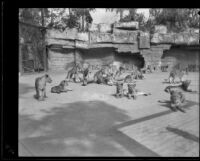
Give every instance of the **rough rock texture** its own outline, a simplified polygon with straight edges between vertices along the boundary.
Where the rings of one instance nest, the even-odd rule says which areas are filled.
[[[98,31],[99,33],[99,25],[97,24],[92,23],[89,29],[89,31],[93,32],[94,31]]]
[[[89,43],[85,41],[76,40],[75,43],[76,48],[87,49],[88,49],[89,45],[88,47]]]
[[[150,48],[150,34],[146,32],[140,32],[139,41],[139,48],[143,49],[148,48],[146,49]]]
[[[174,34],[172,33],[164,34],[160,33],[156,33],[154,34],[153,35],[151,41],[151,43],[156,44],[173,44],[174,42]]]
[[[46,39],[50,38],[59,39],[70,39],[74,40],[77,36],[77,29],[73,28],[75,29],[66,29],[62,32],[58,30],[54,29],[47,29],[46,32]]]
[[[81,51],[77,49],[76,48],[74,54],[75,52],[75,59],[76,63],[82,63],[83,61],[83,56]]]
[[[121,30],[114,30],[113,35],[113,43],[137,43],[138,31]]]
[[[82,33],[77,33],[76,39],[78,40],[85,41],[89,41],[89,36],[88,32],[80,32]]]
[[[185,45],[198,45],[199,43],[199,34],[197,33],[182,32],[180,33],[170,33],[164,34],[156,33],[152,35],[151,43],[156,44],[169,44],[182,45],[180,44]]]
[[[124,53],[119,53],[115,55],[115,63],[119,62],[118,63],[117,67],[118,66],[119,68],[119,65],[123,66],[127,69],[129,70],[133,70],[133,66],[136,66],[140,68],[143,67],[144,63],[144,57],[140,56],[142,55],[138,53],[133,53],[128,52]]]
[[[48,53],[49,60],[48,58],[49,71],[50,70],[61,71],[67,69],[68,64],[72,64],[74,61],[74,50],[64,49],[50,49]]]
[[[145,61],[145,65],[151,65],[157,69],[161,64],[161,58],[163,54],[163,51],[169,50],[172,46],[181,45],[190,46],[199,45],[199,31],[192,29],[179,33],[168,33],[166,26],[155,26],[155,30],[154,34],[150,35],[150,33],[138,30],[138,22],[133,22],[123,23],[115,23],[113,26],[109,24],[92,24],[88,32],[78,33],[76,29],[69,30],[67,29],[63,32],[53,29],[51,30],[47,29],[46,38],[46,45],[51,46],[60,45],[56,47],[61,49],[55,52],[50,51],[50,59],[54,59],[54,63],[50,62],[51,69],[53,68],[62,69],[65,65],[75,61],[84,62],[84,61],[88,62],[91,60],[94,64],[98,64],[100,65],[106,62],[114,61],[116,57],[120,57],[121,60],[123,58],[117,55],[122,54],[129,54],[131,55],[138,54],[143,57]],[[61,56],[57,53],[65,51],[64,49],[70,49],[70,48],[74,49],[70,51],[75,55],[66,54],[69,56]],[[127,65],[135,64],[140,64],[141,67],[142,58],[140,61],[138,58],[139,63],[133,61]],[[67,61],[61,61],[59,66],[58,59],[63,59]],[[136,59],[136,57],[130,57],[130,59]],[[110,55],[108,59],[106,54]],[[53,53],[56,56],[52,56]],[[55,62],[55,57],[57,58]],[[109,50],[112,49],[112,51]],[[100,61],[97,60],[100,59]]]
[[[117,22],[119,23],[114,23],[114,28],[118,28],[125,29],[135,30],[139,29],[139,23],[137,22]]]
[[[117,50],[119,52],[127,52],[136,53],[140,52],[138,48],[138,44],[137,43],[135,44],[130,44],[132,45],[126,44],[119,44]]]
[[[46,70],[46,62],[44,46],[43,34],[41,31],[41,27],[36,26],[28,24],[21,22],[19,22],[19,65],[19,69],[22,74],[25,72],[34,72],[34,71],[39,69],[42,70]]]
[[[197,33],[193,33],[183,32],[179,34],[175,34],[174,37],[174,43],[178,45],[180,44],[189,45],[198,45],[199,43],[199,34]]]
[[[70,48],[74,48],[75,46],[75,41],[73,40],[68,40],[58,39],[54,38],[56,39],[50,38],[48,39],[46,39],[46,45],[60,45],[68,47],[67,46]]]
[[[200,51],[198,50],[191,49],[182,47],[183,48],[175,48],[173,47],[169,50],[164,51],[163,55],[162,56],[162,64],[164,65],[168,65],[170,69],[171,68],[175,65],[180,63],[183,67],[188,67],[188,65],[195,65],[193,64],[199,65],[199,57]]]
[[[112,47],[113,48],[117,48],[117,46],[115,44],[111,43],[98,43],[94,44],[89,44],[88,48],[90,49],[95,48],[108,48]]]
[[[100,26],[97,28],[99,28],[99,32],[105,32],[103,33],[107,32],[105,33],[111,33],[112,31],[112,26],[113,25],[109,24],[102,23],[98,25]]]
[[[165,50],[169,50],[171,46],[172,45],[161,44],[159,45],[151,45],[151,48],[149,49],[141,50],[141,55],[144,57],[145,61],[145,65],[148,66],[146,65],[151,65],[157,69],[158,69],[158,68],[161,64],[161,58],[163,54],[164,49]]]
[[[90,63],[93,69],[98,65],[103,65],[108,64],[114,61],[114,54],[115,52],[113,48],[100,48],[102,49],[92,48],[94,49],[86,50],[82,50],[82,54],[83,62],[86,63]]]
[[[165,34],[167,33],[167,27],[163,25],[155,25],[155,28],[154,33],[158,33]]]
[[[108,33],[93,32],[91,32],[90,35],[90,41],[91,45],[93,43],[98,43],[105,42],[103,43],[108,42],[112,42],[113,40],[113,38],[112,34]]]

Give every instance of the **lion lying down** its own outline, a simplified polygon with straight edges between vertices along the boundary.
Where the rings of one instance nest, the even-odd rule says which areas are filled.
[[[117,82],[116,85],[116,96],[117,98],[122,97],[125,95],[130,99],[131,98],[136,99],[138,95],[139,96],[142,95],[147,96],[152,94],[150,93],[148,93],[140,91],[135,88],[136,87],[136,83],[128,83],[127,85],[128,89],[127,92],[124,88],[123,90],[123,84],[124,84],[122,80],[121,82]]]
[[[63,80],[63,82],[62,80],[58,86],[55,86],[51,88],[51,93],[55,93],[59,94],[63,92],[73,91],[71,89],[67,88],[68,84],[69,83],[65,80]]]

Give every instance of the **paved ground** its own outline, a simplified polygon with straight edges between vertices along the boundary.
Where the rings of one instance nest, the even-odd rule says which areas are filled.
[[[147,96],[140,96],[135,100],[128,100],[127,98],[117,99],[112,95],[115,93],[115,87],[94,84],[90,84],[85,87],[74,83],[70,83],[70,87],[73,91],[61,94],[54,94],[50,93],[50,88],[58,83],[65,78],[66,73],[50,73],[53,82],[47,85],[47,94],[48,98],[43,102],[39,102],[33,98],[35,93],[34,86],[34,81],[36,77],[43,74],[39,74],[22,76],[19,79],[19,156],[199,156],[199,94],[190,93],[186,93],[186,97],[188,101],[186,113],[170,111],[168,103],[159,103],[158,100],[165,101],[169,101],[169,95],[163,91],[168,84],[163,82],[167,77],[169,73],[161,73],[145,74],[146,79],[137,81],[137,88],[142,91],[149,92],[153,95]],[[199,90],[199,75],[196,73],[191,73],[184,78],[193,80],[190,88],[194,90]]]

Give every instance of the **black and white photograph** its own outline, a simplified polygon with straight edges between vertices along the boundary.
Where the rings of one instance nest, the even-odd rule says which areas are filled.
[[[199,36],[199,14],[200,9],[196,8],[18,8],[18,60],[18,157],[25,157],[158,157],[199,157],[199,57],[200,53]],[[13,69],[17,67],[10,65]]]

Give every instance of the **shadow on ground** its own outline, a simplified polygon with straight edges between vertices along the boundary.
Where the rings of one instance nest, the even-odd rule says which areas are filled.
[[[183,109],[191,109],[189,108],[195,105],[198,105],[198,103],[196,102],[187,100],[185,105],[182,106]],[[164,101],[159,101],[157,102],[162,103],[161,106],[166,107],[170,109],[171,109],[170,101],[168,100],[162,100]]]
[[[165,128],[167,129],[167,130],[180,136],[186,139],[199,143],[199,138],[196,136],[192,134],[187,132],[188,131],[184,131],[180,129],[171,127],[170,126]]]
[[[105,136],[110,135],[106,132],[113,126],[119,123],[126,121],[130,119],[126,114],[125,111],[119,109],[102,101],[92,101],[85,102],[81,102],[77,102],[68,104],[65,104],[60,107],[55,107],[50,110],[47,109],[42,111],[48,114],[40,120],[34,120],[31,116],[23,115],[19,115],[19,137],[23,135],[19,141],[24,144],[34,156],[114,156],[120,156],[126,155],[122,149],[122,148],[108,137]]]

